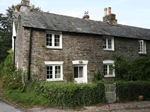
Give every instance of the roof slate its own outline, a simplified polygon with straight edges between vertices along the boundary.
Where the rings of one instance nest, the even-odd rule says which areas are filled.
[[[25,14],[23,18],[23,26],[26,27],[38,28],[42,29],[58,31],[67,32],[85,33],[91,34],[106,35],[116,36],[121,37],[134,38],[141,39],[150,40],[150,29],[147,29],[135,27],[124,25],[119,24],[115,26],[110,25],[106,23],[99,21],[90,20],[86,20],[78,18],[66,16],[55,14],[43,12],[30,12],[26,14]]]

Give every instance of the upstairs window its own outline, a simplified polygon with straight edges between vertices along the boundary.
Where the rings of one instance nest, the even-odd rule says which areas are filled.
[[[146,41],[142,40],[139,40],[139,44],[138,51],[140,54],[146,54]]]
[[[110,60],[105,60],[107,61],[103,61],[103,71],[104,77],[115,77],[115,72],[113,66],[114,68],[114,61]]]
[[[62,49],[62,33],[58,32],[47,32],[46,37],[46,47],[48,48],[61,49]]]
[[[108,37],[104,37],[103,40],[103,49],[105,50],[109,50],[114,51],[114,38]]]

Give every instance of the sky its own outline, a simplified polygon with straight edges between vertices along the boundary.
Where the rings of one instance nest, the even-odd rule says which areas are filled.
[[[93,20],[98,20],[102,21],[102,19],[104,15],[104,8],[111,7],[112,9],[112,13],[116,14],[116,19],[117,19],[119,24],[121,24],[139,27],[146,28],[150,29],[150,4],[150,0],[30,0],[30,3],[41,8],[43,11],[58,14],[76,17],[82,18],[84,14],[85,11],[88,11],[90,16],[90,19]],[[0,0],[0,13],[6,13],[6,10],[9,6],[19,4],[17,3],[21,3],[21,0]]]

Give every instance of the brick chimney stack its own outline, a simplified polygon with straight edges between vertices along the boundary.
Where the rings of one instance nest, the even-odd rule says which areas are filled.
[[[108,7],[108,14],[111,14],[111,7]]]
[[[25,13],[31,12],[30,11],[30,0],[22,0],[21,3],[21,5],[20,12]]]
[[[108,16],[106,12],[106,7],[104,10],[105,16],[104,14],[103,21],[103,22],[107,23],[111,25],[117,25],[116,15],[111,13],[111,7],[109,7],[108,10]]]

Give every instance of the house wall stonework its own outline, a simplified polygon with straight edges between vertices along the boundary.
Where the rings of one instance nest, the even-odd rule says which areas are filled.
[[[64,62],[63,66],[63,70],[64,80],[65,82],[65,76],[69,74],[72,74],[73,70],[73,66],[72,61],[77,60],[88,60],[88,66],[87,64],[88,72],[88,82],[91,82],[92,76],[93,78],[93,73],[96,69],[100,69],[102,73],[103,69],[103,61],[106,60],[113,60],[113,56],[116,54],[121,55],[125,57],[130,60],[143,56],[146,57],[144,56],[150,55],[150,43],[148,40],[147,43],[147,55],[139,55],[138,52],[138,40],[134,39],[124,38],[118,37],[114,37],[115,50],[113,51],[105,51],[103,50],[102,41],[102,36],[98,35],[71,33],[63,32],[62,35],[62,48],[61,50],[57,50],[46,48],[45,45],[46,31],[44,30],[40,30],[34,29],[33,31],[32,48],[31,69],[31,76],[40,80],[46,80],[46,67],[44,61],[62,61]],[[28,59],[29,41],[30,33],[29,29],[24,29],[24,38],[22,41],[24,41],[23,53],[20,55],[23,55],[23,60],[24,60],[21,65],[26,68],[27,68]],[[21,42],[21,38],[20,41]]]

